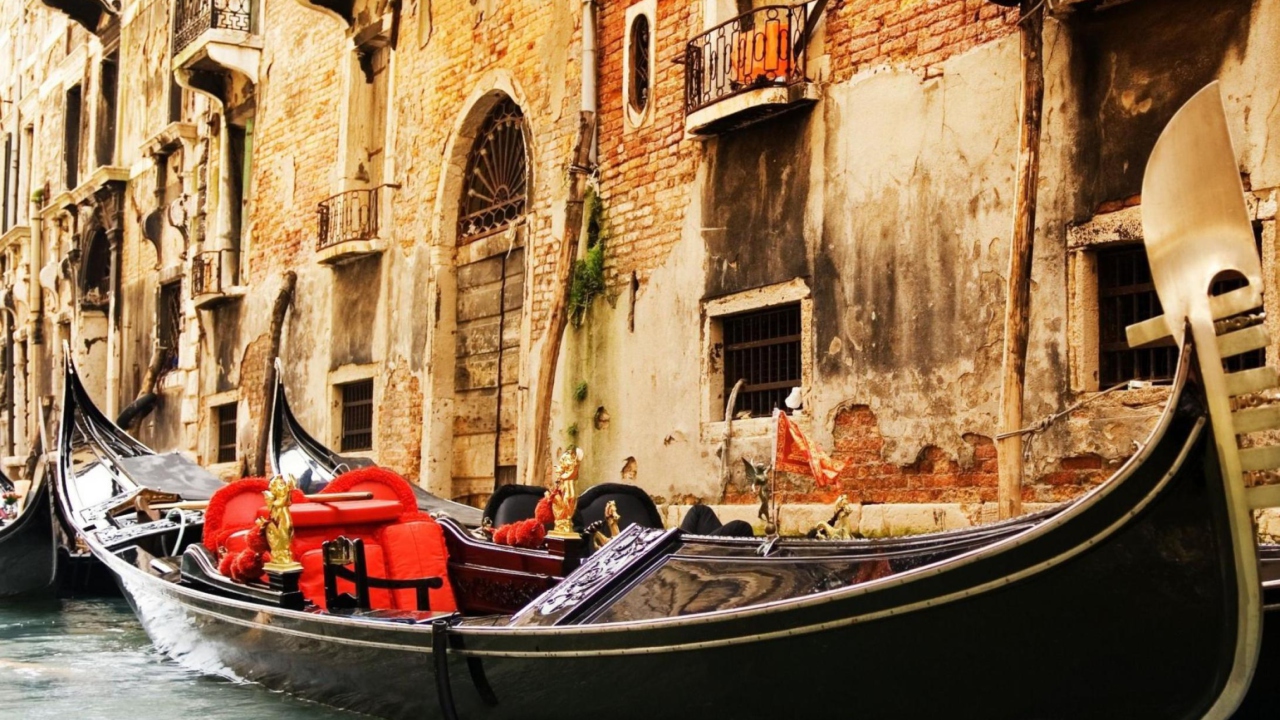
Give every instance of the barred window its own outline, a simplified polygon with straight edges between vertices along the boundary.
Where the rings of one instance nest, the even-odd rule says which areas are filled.
[[[648,106],[651,84],[650,76],[651,34],[648,15],[641,13],[636,15],[631,25],[630,48],[630,66],[629,103],[635,113],[644,113]]]
[[[217,424],[216,429],[217,446],[216,451],[216,463],[223,463],[234,462],[237,457],[237,403],[232,402],[214,407],[214,417]]]
[[[1099,383],[1104,388],[1131,380],[1159,381],[1171,379],[1176,369],[1178,352],[1171,338],[1142,348],[1130,348],[1127,341],[1126,327],[1164,313],[1155,291],[1145,250],[1140,244],[1100,250],[1097,254],[1099,321]],[[1226,360],[1224,366],[1228,372],[1260,367],[1266,362],[1263,350],[1255,350]],[[1243,286],[1247,282],[1241,277],[1222,277],[1213,284],[1211,291],[1215,296]]]
[[[180,281],[161,286],[158,299],[156,339],[163,350],[162,370],[171,370],[178,366],[178,350],[181,328],[181,296],[182,286]]]
[[[728,398],[738,379],[746,380],[731,411],[735,414],[745,410],[757,417],[770,415],[774,408],[784,408],[783,402],[793,387],[801,386],[801,311],[799,302],[721,317],[724,354],[724,397]]]
[[[367,379],[344,384],[338,386],[341,398],[341,427],[340,448],[341,452],[371,450],[373,446],[372,440],[373,432],[373,379]]]

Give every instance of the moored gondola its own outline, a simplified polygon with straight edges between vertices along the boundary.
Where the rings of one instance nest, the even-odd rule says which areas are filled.
[[[337,574],[367,561],[361,545],[335,537],[299,549],[302,561],[296,569],[288,562],[292,517],[305,536],[319,527],[345,528],[377,508],[298,501],[290,512],[289,484],[280,478],[255,516],[264,519],[272,556],[267,583],[223,581],[201,546],[160,548],[183,556],[160,556],[145,547],[107,548],[95,527],[83,533],[87,545],[115,573],[156,646],[179,659],[336,706],[388,717],[499,718],[576,717],[644,718],[712,714],[734,717],[824,716],[846,705],[862,716],[906,718],[1146,717],[1227,718],[1239,704],[1254,672],[1260,639],[1262,604],[1250,508],[1265,497],[1244,489],[1241,467],[1256,467],[1262,456],[1252,452],[1243,466],[1227,397],[1242,386],[1222,373],[1221,358],[1241,347],[1216,335],[1207,294],[1211,277],[1224,270],[1240,271],[1252,285],[1218,305],[1246,312],[1260,304],[1257,258],[1218,253],[1206,278],[1193,266],[1183,288],[1157,273],[1157,287],[1170,315],[1165,327],[1184,347],[1170,401],[1147,442],[1114,476],[1046,521],[973,545],[896,554],[849,554],[841,547],[693,537],[636,526],[624,530],[567,577],[515,613],[477,617],[463,610],[468,591],[440,542],[402,543],[396,538],[450,526],[403,513],[364,533],[389,568],[400,554],[432,553],[439,574],[377,580],[393,593],[415,589],[419,605],[373,608],[367,573]],[[70,498],[84,473],[70,460],[95,438],[66,431],[57,480]],[[300,589],[308,558],[320,557],[324,594]],[[339,609],[340,577],[355,577],[356,609]],[[999,691],[974,695],[999,676]]]
[[[268,445],[268,458],[273,474],[289,474],[295,478],[299,489],[306,493],[318,492],[336,477],[345,471],[374,465],[372,461],[364,457],[340,455],[317,440],[303,428],[289,406],[283,382],[283,370],[277,358]],[[481,523],[481,513],[479,509],[436,496],[412,484],[419,509],[425,512],[446,514],[465,527],[478,527]]]
[[[15,517],[0,520],[0,598],[51,593],[56,576],[56,538],[53,521],[50,489],[42,462],[38,467],[33,481]],[[15,493],[17,488],[9,478],[0,473],[0,492]]]

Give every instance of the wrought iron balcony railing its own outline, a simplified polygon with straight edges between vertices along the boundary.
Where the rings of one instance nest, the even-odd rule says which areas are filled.
[[[192,296],[197,297],[224,293],[224,276],[223,269],[225,264],[237,262],[235,250],[222,249],[205,251],[196,255],[192,262],[191,279]],[[230,280],[234,285],[234,273]],[[232,264],[231,269],[237,269]]]
[[[399,186],[394,184],[384,184],[370,188],[349,190],[330,197],[318,204],[318,228],[317,251],[350,241],[366,241],[376,239],[381,228],[380,215],[380,205],[385,193]]]
[[[689,114],[730,97],[761,87],[791,85],[805,80],[804,32],[806,25],[806,7],[802,4],[795,6],[768,6],[755,9],[719,25],[689,41],[686,48],[685,61],[685,113]]]
[[[175,0],[172,51],[175,56],[197,39],[203,32],[213,29],[237,30],[247,32],[253,32],[252,6],[256,0]]]

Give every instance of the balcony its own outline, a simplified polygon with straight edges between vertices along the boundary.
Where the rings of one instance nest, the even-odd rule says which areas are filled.
[[[814,104],[818,93],[806,75],[806,5],[761,7],[733,18],[690,40],[685,51],[685,131],[693,135],[713,135],[754,123],[784,112]]]
[[[389,210],[390,190],[400,187],[394,184],[384,184],[370,188],[349,190],[330,197],[318,204],[318,228],[317,249],[318,261],[327,264],[337,264],[363,256],[381,253],[385,248],[384,236],[385,230],[382,221],[385,204]]]
[[[65,13],[69,18],[78,23],[91,33],[97,34],[121,13],[120,0],[42,0],[43,4],[50,8]]]
[[[259,0],[175,0],[172,39],[173,69],[180,85],[212,96],[225,104],[231,92],[231,83],[257,85],[262,43],[257,35],[255,5]]]
[[[238,251],[223,249],[200,252],[193,258],[191,270],[191,291],[194,304],[197,308],[206,309],[241,298],[245,295],[246,288],[238,283]]]

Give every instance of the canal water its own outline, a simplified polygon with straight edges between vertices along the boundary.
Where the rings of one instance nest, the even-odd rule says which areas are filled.
[[[354,720],[365,716],[333,710],[268,691],[258,686],[210,677],[180,666],[157,654],[124,600],[95,598],[27,603],[0,602],[0,718],[7,720],[67,719],[86,720],[173,720],[177,718],[198,718],[202,720],[256,720],[263,719]]]

